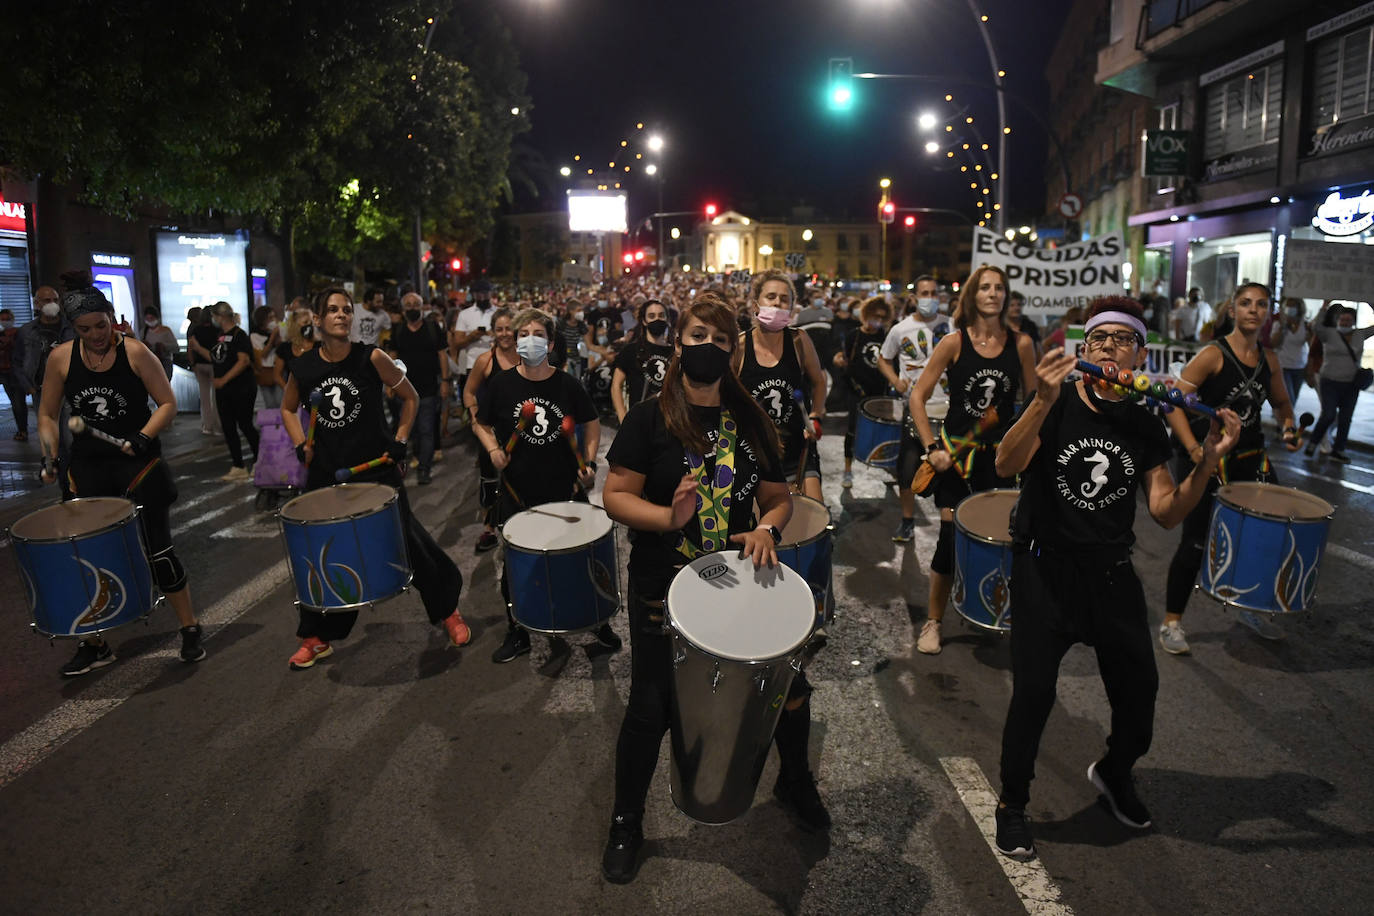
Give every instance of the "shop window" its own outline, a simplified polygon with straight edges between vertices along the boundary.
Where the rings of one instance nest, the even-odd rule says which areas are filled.
[[[1318,42],[1314,47],[1310,107],[1313,112],[1313,126],[1318,127],[1338,121],[1360,117],[1374,112],[1374,101],[1371,97],[1371,77],[1374,73],[1371,62],[1374,57],[1374,25]]]
[[[1175,102],[1157,108],[1158,128],[1169,130],[1178,129],[1179,122],[1180,102]],[[1153,193],[1162,194],[1174,191],[1177,176],[1160,176],[1149,179],[1152,186]]]
[[[838,233],[836,239],[837,250],[842,251],[849,251],[848,235],[844,233]]]
[[[871,237],[866,234],[858,236],[858,249],[862,252],[871,250]]]
[[[1226,154],[1277,141],[1279,135],[1283,72],[1283,62],[1281,58],[1207,87],[1204,113],[1204,158],[1213,159]]]

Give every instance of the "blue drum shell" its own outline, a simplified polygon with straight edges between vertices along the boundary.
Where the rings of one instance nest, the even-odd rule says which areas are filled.
[[[506,542],[505,562],[513,616],[525,629],[546,634],[567,634],[595,629],[612,618],[619,608],[619,591],[614,533],[614,529],[588,544],[559,551],[545,551],[528,549]]]
[[[411,574],[406,553],[399,503],[394,499],[372,513],[349,518],[303,522],[281,516],[280,521],[299,604],[309,610],[331,612],[355,610],[400,595],[410,583]]]
[[[956,506],[954,543],[955,571],[950,597],[951,604],[959,614],[975,626],[998,632],[1009,632],[1012,626],[1010,577],[1012,565],[1012,552],[1008,526],[1010,514],[1018,496],[1016,490],[990,490],[971,495]]]
[[[902,407],[900,399],[883,396],[865,398],[858,406],[859,413],[855,423],[854,454],[856,459],[872,467],[883,469],[895,469],[900,447]]]

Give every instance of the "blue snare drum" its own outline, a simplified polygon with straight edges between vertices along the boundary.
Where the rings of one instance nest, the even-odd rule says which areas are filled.
[[[397,490],[379,483],[349,483],[319,489],[297,496],[281,507],[278,518],[299,605],[309,610],[323,612],[355,611],[396,596],[407,588],[411,580]]]
[[[896,468],[900,442],[903,407],[901,399],[886,396],[864,398],[858,405],[859,414],[855,424],[854,457],[872,467],[891,470]]]
[[[525,629],[546,634],[566,634],[596,629],[615,615],[620,606],[617,557],[612,521],[602,508],[585,503],[572,501],[543,504],[511,516],[500,531],[505,547],[505,562],[513,616]]]
[[[955,508],[955,575],[950,601],[958,613],[975,626],[998,632],[1009,632],[1011,627],[1010,600],[1010,575],[1012,563],[1010,517],[1019,495],[1018,490],[992,490],[970,495]]]
[[[835,606],[832,579],[833,528],[830,512],[824,504],[812,498],[793,494],[793,515],[781,532],[782,540],[776,550],[779,561],[800,574],[810,587],[815,598],[818,625],[829,625],[834,619]]]
[[[148,616],[158,603],[134,503],[118,497],[77,498],[29,513],[15,523],[8,532],[18,557],[36,631],[50,637],[87,637]]]
[[[1216,493],[1203,565],[1199,573],[1198,588],[1225,605],[1267,613],[1288,613],[1305,611],[1311,603],[1334,508],[1319,497],[1291,488],[1256,482],[1241,482],[1220,487]]]

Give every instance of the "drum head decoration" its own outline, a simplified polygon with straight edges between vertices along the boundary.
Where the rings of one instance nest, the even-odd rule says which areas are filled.
[[[806,496],[793,494],[793,514],[781,532],[782,539],[779,546],[790,546],[803,543],[812,539],[823,533],[830,525],[832,520],[830,511],[822,502]]]
[[[803,645],[817,622],[812,591],[800,574],[783,566],[754,568],[753,562],[733,551],[703,555],[682,569],[670,584],[666,602],[672,627],[684,638],[711,655],[734,661],[760,661],[785,657]]]
[[[507,520],[502,530],[502,536],[507,542],[527,551],[555,552],[584,547],[609,533],[614,525],[603,508],[586,503],[569,501],[545,504],[518,513]]]
[[[1253,482],[1242,482],[1223,486],[1218,491],[1218,498],[1241,509],[1247,514],[1281,520],[1312,520],[1324,518],[1334,513],[1334,507],[1319,497],[1296,489],[1269,484]]]
[[[376,483],[349,483],[318,489],[293,498],[280,509],[281,515],[288,520],[298,522],[314,522],[338,520],[371,513],[381,509],[390,500],[396,498],[397,491],[390,486]]]
[[[1010,543],[1010,517],[1019,495],[1018,490],[992,490],[973,495],[961,501],[955,511],[955,521],[967,534],[989,543]]]

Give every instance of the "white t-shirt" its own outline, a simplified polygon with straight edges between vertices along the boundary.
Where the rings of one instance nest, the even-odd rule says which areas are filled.
[[[263,350],[266,345],[270,335],[263,334],[256,331],[250,334],[250,345],[255,351]],[[275,364],[276,354],[274,349],[268,349],[261,358],[260,362],[263,368],[273,368]]]
[[[454,323],[454,330],[467,334],[478,329],[490,329],[491,319],[496,310],[493,306],[481,311],[475,304],[460,310]],[[460,351],[459,358],[462,374],[466,375],[480,356],[490,350],[493,344],[493,336],[488,334],[478,338],[474,338]]]
[[[914,314],[905,318],[892,327],[884,341],[879,354],[886,360],[899,359],[898,375],[914,385],[939,340],[955,330],[947,315],[938,315],[929,321],[922,320],[918,315]],[[948,380],[942,375],[940,383],[931,394],[931,402],[948,401]]]
[[[391,328],[392,324],[389,314],[384,310],[373,312],[360,303],[355,309],[350,339],[354,342],[375,346],[382,331]]]

